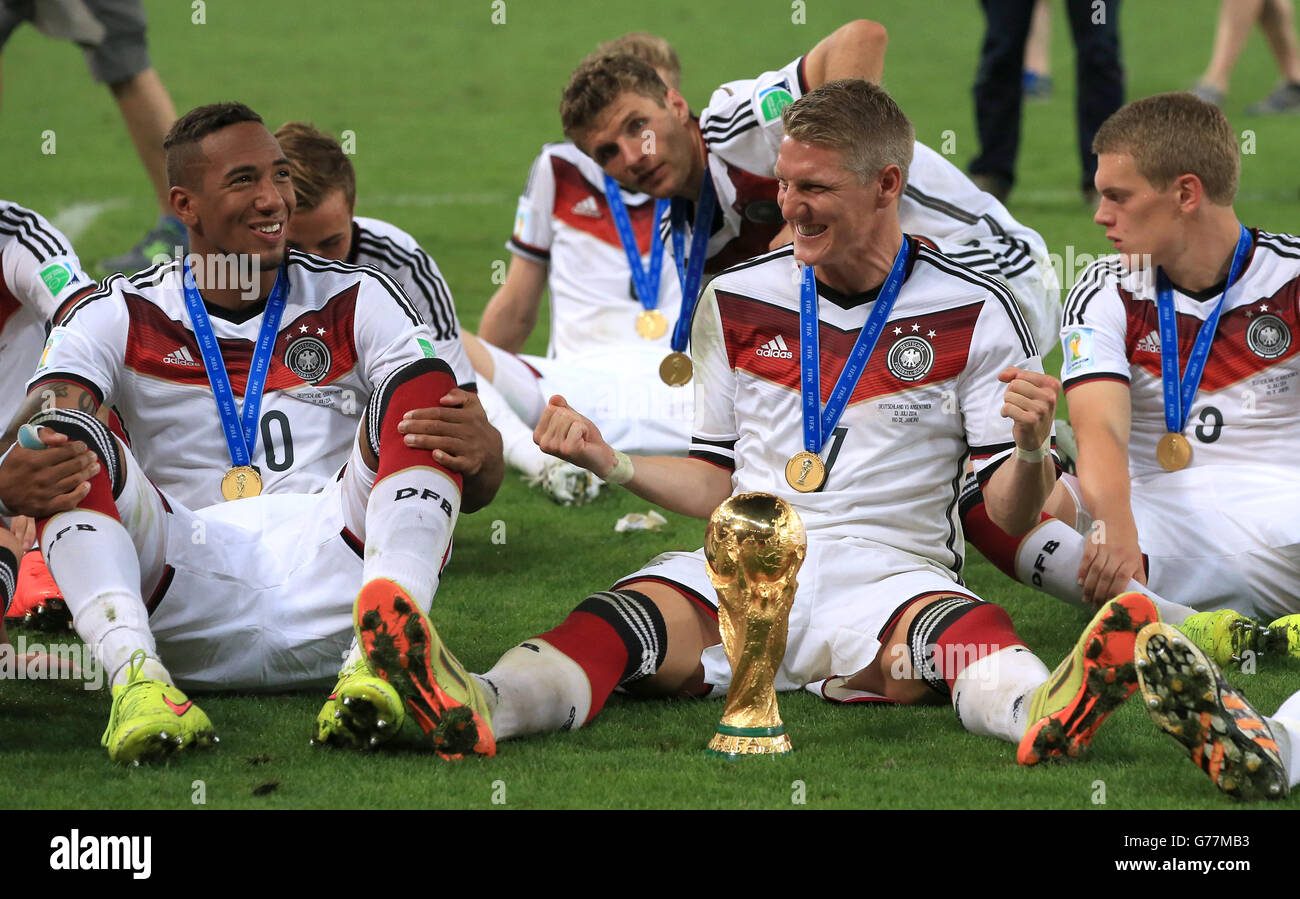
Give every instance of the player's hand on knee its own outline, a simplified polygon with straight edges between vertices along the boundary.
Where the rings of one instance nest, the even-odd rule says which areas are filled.
[[[1037,450],[1050,437],[1060,386],[1059,380],[1044,373],[1009,366],[998,374],[999,381],[1008,385],[1005,391],[1001,415],[1013,421],[1013,438],[1017,446],[1028,451]]]
[[[46,448],[37,451],[18,444],[6,455],[0,469],[0,501],[16,512],[40,518],[74,508],[90,491],[89,479],[100,471],[100,462],[82,441],[69,441],[68,437],[49,428],[40,428],[38,434]]]
[[[502,447],[500,434],[488,421],[486,414],[476,394],[456,387],[440,399],[440,406],[407,411],[397,428],[408,446],[429,451],[438,463],[464,476],[474,476],[483,471],[492,457],[501,457]]]
[[[10,523],[10,530],[17,539],[22,552],[29,551],[36,543],[36,526],[33,518],[26,516],[15,516]]]
[[[534,431],[534,441],[543,452],[570,462],[601,476],[608,473],[615,464],[613,450],[604,440],[595,424],[570,407],[560,395],[551,396]]]
[[[1135,542],[1130,545],[1127,541],[1096,543],[1088,540],[1078,574],[1085,602],[1095,607],[1126,591],[1131,580],[1146,585],[1146,577],[1141,551]]]

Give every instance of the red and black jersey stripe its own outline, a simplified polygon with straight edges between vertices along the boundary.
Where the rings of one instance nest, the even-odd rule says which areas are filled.
[[[978,302],[933,313],[893,318],[887,324],[850,398],[850,405],[955,377],[966,367],[973,332],[983,304]],[[796,311],[718,289],[716,294],[730,366],[735,370],[747,372],[796,393],[801,392],[798,353],[799,316]],[[821,402],[827,401],[856,341],[859,330],[844,331],[821,320],[819,332]],[[901,381],[888,369],[887,358],[893,344],[910,336],[920,336],[931,342],[936,355],[930,371],[916,382]],[[786,335],[792,358],[784,359],[758,355],[757,350],[778,334]]]
[[[574,164],[554,155],[551,159],[555,188],[552,214],[555,218],[618,249],[622,246],[603,188],[591,184]],[[649,201],[628,208],[629,217],[637,242],[639,252],[644,255],[649,252],[655,221],[654,202]],[[594,201],[599,211],[599,217],[580,214],[573,211],[575,206],[590,199]],[[526,249],[536,253],[544,252],[524,245]]]
[[[138,295],[128,293],[124,295],[130,320],[124,366],[140,375],[180,384],[207,387],[209,383],[196,336],[187,326],[171,318],[159,307]],[[306,311],[282,327],[274,345],[265,390],[287,390],[303,386],[305,382],[288,368],[284,361],[290,343],[299,336],[310,336],[324,343],[331,353],[330,370],[314,384],[328,384],[343,377],[356,366],[358,355],[353,339],[353,325],[359,285],[354,284],[329,300],[321,309]],[[252,340],[218,338],[218,343],[234,394],[242,395],[245,391],[255,345]],[[187,347],[195,365],[178,365],[164,360],[181,347]]]

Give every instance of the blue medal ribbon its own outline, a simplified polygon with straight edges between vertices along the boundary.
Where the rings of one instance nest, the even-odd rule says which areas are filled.
[[[671,227],[675,261],[681,290],[681,310],[673,332],[671,346],[674,352],[684,352],[688,342],[692,317],[697,300],[707,255],[707,245],[711,235],[713,219],[717,204],[716,191],[706,162],[703,183],[694,221],[689,259],[685,256],[686,199],[674,198],[671,202]]]
[[[263,319],[250,368],[244,398],[242,414],[238,412],[232,388],[209,317],[187,262],[182,264],[185,301],[207,375],[213,391],[233,466],[251,466],[257,435],[261,403],[270,360],[289,290],[287,268],[281,267],[263,313]]]
[[[648,268],[643,268],[637,240],[617,181],[609,175],[605,175],[606,198],[623,248],[627,257],[638,299],[647,312],[655,310],[658,304],[664,245],[659,223],[670,204],[668,200],[657,200],[654,208],[653,233]]]
[[[1228,292],[1238,277],[1251,246],[1251,235],[1244,226],[1240,226],[1240,232],[1224,291],[1199,330],[1180,384],[1179,373],[1180,364],[1177,323],[1171,283],[1161,269],[1157,269],[1157,301],[1161,350],[1161,361],[1165,419],[1167,432],[1180,433],[1184,430],[1206,365],[1221,313],[1226,302]]]
[[[802,271],[800,313],[800,343],[804,446],[810,452],[819,454],[824,443],[824,435],[831,433],[838,423],[875,347],[891,312],[903,282],[909,249],[905,234],[888,275],[881,288],[870,315],[860,332],[823,411],[820,402],[820,372],[818,300],[813,266],[805,266]]]

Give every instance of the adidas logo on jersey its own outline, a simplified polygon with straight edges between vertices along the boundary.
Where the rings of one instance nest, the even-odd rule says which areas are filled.
[[[593,196],[589,195],[572,207],[573,214],[594,218],[601,218],[602,216],[599,206]]]
[[[1158,331],[1153,330],[1139,341],[1136,348],[1138,352],[1145,352],[1159,355],[1161,351],[1161,343]]]
[[[188,367],[202,367],[200,363],[194,359],[188,348],[183,346],[164,357],[164,363]]]
[[[794,355],[788,348],[782,335],[778,335],[777,337],[755,350],[757,356],[764,357],[782,359],[793,359]]]

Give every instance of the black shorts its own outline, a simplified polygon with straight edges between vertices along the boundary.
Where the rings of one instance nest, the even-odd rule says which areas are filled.
[[[0,48],[22,22],[35,22],[47,35],[76,42],[82,49],[93,78],[98,82],[112,85],[126,81],[150,67],[146,38],[147,21],[140,0],[40,0],[39,19],[37,0],[0,0]]]

